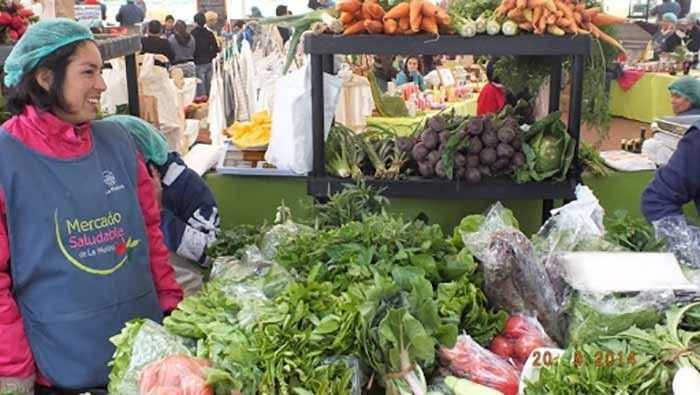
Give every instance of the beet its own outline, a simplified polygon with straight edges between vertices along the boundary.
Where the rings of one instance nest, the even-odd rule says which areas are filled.
[[[492,176],[492,173],[490,168],[488,167],[490,166],[482,165],[479,168],[479,170],[482,176],[488,176],[488,177]]]
[[[422,161],[418,163],[418,169],[421,176],[429,178],[430,177],[434,176],[434,166],[432,165],[427,161]]]
[[[519,128],[519,124],[516,118],[509,116],[503,121],[502,127],[508,127],[513,129],[517,131]]]
[[[513,141],[515,139],[516,135],[516,131],[513,129],[509,127],[502,127],[498,130],[497,134],[499,141],[503,143],[509,143]]]
[[[483,119],[480,117],[471,117],[467,123],[466,127],[468,132],[473,136],[480,136],[483,131],[484,124],[483,123]]]
[[[439,139],[440,145],[446,145],[451,135],[451,132],[446,130],[445,130],[439,133]]]
[[[520,136],[516,136],[510,144],[516,151],[520,151],[522,148],[522,140]]]
[[[482,172],[478,169],[474,168],[470,168],[466,170],[466,173],[465,178],[467,182],[471,184],[475,184],[481,182],[482,178]]]
[[[508,159],[512,157],[514,155],[515,151],[511,145],[504,143],[499,143],[496,149],[498,157],[503,157]]]
[[[415,143],[414,139],[410,137],[397,137],[396,140],[396,147],[397,147],[399,151],[407,153],[411,151]]]
[[[485,147],[494,147],[498,145],[499,143],[498,137],[495,131],[486,131],[482,134],[481,139]]]
[[[495,149],[493,148],[487,147],[482,150],[479,156],[480,160],[480,163],[484,165],[490,165],[497,161],[497,154]]]
[[[515,167],[520,167],[526,164],[526,156],[521,152],[517,152],[513,155],[512,162]]]
[[[472,155],[478,155],[481,151],[483,148],[483,144],[480,138],[478,137],[473,137],[469,139],[468,143],[467,152]]]
[[[483,130],[484,132],[491,131],[495,131],[495,127],[493,119],[491,116],[486,116],[484,117],[483,118]]]
[[[436,150],[434,150],[430,152],[429,152],[426,159],[432,165],[430,166],[434,166],[441,158],[441,154]]]
[[[419,162],[424,160],[427,156],[429,152],[429,149],[427,148],[423,142],[418,142],[413,146],[412,151],[412,155],[413,159]]]
[[[500,157],[492,166],[492,168],[497,171],[505,169],[509,167],[510,163],[510,158]]]
[[[463,168],[466,167],[467,162],[467,158],[461,153],[456,153],[454,161],[455,167],[459,168]]]
[[[458,179],[463,179],[465,178],[467,173],[467,169],[464,167],[458,167],[455,172],[455,178]]]
[[[439,144],[439,138],[438,133],[430,129],[427,129],[422,133],[421,138],[422,141],[429,150],[432,150],[436,148]]]
[[[446,176],[445,171],[442,160],[438,160],[436,164],[435,165],[435,173],[437,177],[441,178],[445,178]]]
[[[468,156],[467,157],[467,161],[466,166],[469,168],[478,168],[480,164],[479,156],[477,155],[470,155]]]
[[[445,129],[447,123],[445,119],[442,115],[436,115],[428,119],[427,124],[429,128],[437,132],[441,131]]]

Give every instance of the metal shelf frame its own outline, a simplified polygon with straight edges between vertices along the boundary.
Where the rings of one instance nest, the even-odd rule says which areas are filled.
[[[510,199],[543,201],[542,221],[548,217],[555,199],[573,200],[575,185],[581,181],[578,157],[583,89],[583,76],[586,58],[591,52],[592,42],[589,36],[544,36],[520,35],[511,37],[503,36],[478,36],[471,38],[455,36],[442,36],[438,39],[427,35],[401,36],[373,35],[339,36],[324,34],[306,36],[304,44],[305,52],[310,55],[312,116],[313,169],[308,178],[308,193],[318,199],[326,198],[328,194],[340,190],[348,181],[326,175],[325,169],[324,146],[323,73],[332,73],[334,68],[333,54],[414,55],[485,55],[540,56],[550,59],[550,86],[549,113],[559,111],[559,104],[563,61],[568,57],[572,59],[570,102],[568,114],[568,131],[575,142],[574,163],[568,180],[560,183],[534,183],[518,184],[508,179],[488,179],[473,185],[460,181],[411,177],[397,181],[374,180],[368,179],[369,185],[385,188],[384,194],[390,197],[438,198],[445,199]]]

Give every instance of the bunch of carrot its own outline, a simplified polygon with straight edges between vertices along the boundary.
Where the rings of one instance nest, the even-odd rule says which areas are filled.
[[[341,0],[335,7],[341,13],[339,18],[345,27],[343,35],[348,35],[364,33],[376,34],[403,35],[417,34],[421,31],[438,35],[441,28],[446,29],[450,23],[450,18],[445,10],[426,0],[412,0],[405,2],[401,2],[386,10],[379,4],[378,0]]]
[[[609,44],[623,52],[625,51],[621,44],[612,37],[601,31],[599,27],[610,24],[619,23],[626,23],[625,19],[601,13],[599,6],[586,9],[583,0],[502,0],[501,4],[495,11],[496,15],[506,16],[519,24],[520,29],[538,34],[548,33],[553,35],[576,34],[590,34],[604,42]]]

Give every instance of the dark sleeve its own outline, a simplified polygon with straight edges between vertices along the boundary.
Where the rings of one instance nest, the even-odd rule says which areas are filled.
[[[122,20],[122,9],[121,6],[115,18],[117,22],[121,22]]]
[[[652,35],[653,35],[659,30],[659,26],[656,24],[654,24],[642,21],[636,21],[635,24],[639,27],[644,30],[648,33]]]
[[[682,206],[700,195],[700,164],[697,159],[698,152],[700,152],[700,131],[697,127],[693,126],[680,141],[677,148],[666,165],[658,169],[653,180],[642,193],[642,212],[646,219],[651,222],[670,216],[682,215]]]
[[[164,40],[163,45],[165,52],[166,55],[171,65],[174,64],[175,60],[175,54],[173,49],[169,41]]]
[[[163,191],[171,195],[163,198],[164,207],[161,213],[161,225],[166,244],[170,250],[185,258],[199,262],[204,263],[206,255],[206,248],[215,240],[219,230],[219,220],[218,209],[213,194],[203,179],[191,169],[186,169],[170,187]]]
[[[210,36],[211,48],[213,56],[217,56],[215,55],[220,51],[216,38],[213,33],[209,32]]]
[[[651,9],[649,14],[650,16],[654,16],[658,15],[658,6],[656,6]]]

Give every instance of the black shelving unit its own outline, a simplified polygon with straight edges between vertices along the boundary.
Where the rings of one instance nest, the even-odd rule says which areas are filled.
[[[316,198],[325,198],[328,194],[340,190],[348,180],[328,176],[325,171],[324,145],[323,74],[333,70],[333,54],[416,55],[458,55],[463,54],[505,56],[540,56],[550,59],[550,113],[559,110],[562,63],[568,57],[572,58],[570,103],[568,125],[568,132],[575,141],[574,164],[568,180],[558,183],[545,182],[518,184],[508,179],[485,179],[481,184],[467,184],[462,181],[438,179],[409,178],[396,181],[375,180],[369,179],[367,184],[385,188],[385,195],[392,197],[436,198],[453,199],[510,199],[543,201],[543,220],[547,218],[555,199],[573,199],[575,187],[580,180],[580,172],[577,165],[581,118],[581,109],[585,60],[591,52],[592,43],[589,36],[544,36],[520,35],[512,37],[500,36],[477,36],[469,39],[456,36],[442,36],[437,40],[432,36],[425,35],[409,36],[363,35],[352,36],[310,35],[305,38],[304,49],[311,58],[311,83],[313,150],[313,169],[308,178],[308,193]]]
[[[141,44],[140,37],[136,35],[95,35],[96,43],[101,53],[103,61],[125,56],[126,76],[129,104],[129,111],[131,115],[139,116],[140,112],[138,96],[138,80],[135,55],[141,50]],[[0,45],[0,69],[8,57],[13,47],[9,45]]]

